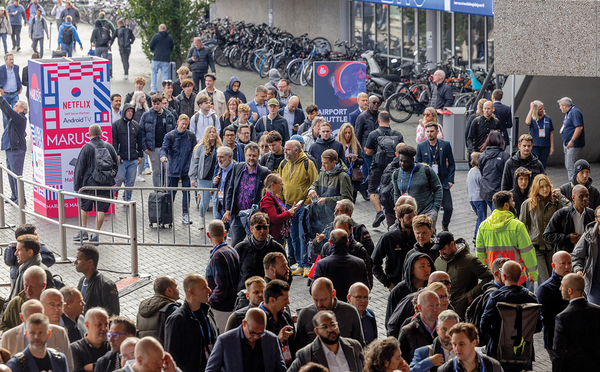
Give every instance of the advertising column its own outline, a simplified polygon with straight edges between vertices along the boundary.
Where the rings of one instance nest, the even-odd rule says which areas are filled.
[[[102,127],[102,137],[104,141],[112,142],[111,124],[110,85],[108,60],[95,57],[72,58],[73,62],[58,60],[29,60],[28,65],[30,97],[29,95],[32,146],[33,176],[34,181],[56,189],[73,191],[73,181],[74,169],[81,147],[90,140],[88,130],[93,123]],[[77,199],[65,198],[65,206],[58,206],[57,193],[34,187],[34,207],[35,211],[49,218],[58,218],[58,208],[65,208],[67,218],[77,215]]]

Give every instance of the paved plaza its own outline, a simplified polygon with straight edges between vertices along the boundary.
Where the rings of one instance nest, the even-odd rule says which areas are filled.
[[[148,226],[146,208],[148,192],[132,194],[137,206],[139,250],[139,272],[150,275],[150,280],[146,280],[121,292],[121,314],[135,319],[140,301],[152,295],[152,280],[162,273],[173,276],[181,286],[185,275],[193,272],[204,273],[210,248],[195,246],[207,242],[204,232],[198,229],[198,211],[194,205],[190,210],[190,217],[194,224],[188,227],[181,224],[181,193],[176,194],[174,210],[174,229],[161,229],[159,234],[156,229]],[[454,211],[450,228],[456,238],[463,237],[471,245],[476,217],[469,204],[466,193],[466,171],[457,171],[453,189]],[[118,50],[114,50],[114,72],[110,90],[123,96],[133,89],[133,77],[140,75],[147,77],[146,92],[150,87],[150,64],[141,51],[141,42],[137,39],[132,50],[130,81],[122,81],[123,72]],[[114,245],[107,236],[101,236],[99,270],[117,282],[120,275],[129,273],[131,269],[131,253],[128,245]],[[217,66],[217,88],[223,90],[233,74],[242,80],[241,89],[251,101],[253,90],[256,85],[268,82],[254,73],[234,70]],[[376,229],[371,227],[375,214],[373,206],[358,196],[353,219],[368,226],[375,245],[386,229],[383,225]],[[380,337],[385,336],[384,317],[389,291],[375,280],[370,307],[376,312]],[[58,230],[53,224],[29,215],[26,222],[37,225],[41,242],[45,243],[54,250],[58,257]],[[307,279],[295,276],[290,296],[292,310],[309,305],[312,301],[308,293]],[[103,230],[127,233],[127,220],[124,206],[116,206],[116,214],[107,216]],[[80,277],[71,262],[51,266],[52,274],[59,274],[67,285],[76,285]],[[551,371],[551,364],[542,344],[542,333],[535,336],[537,360],[534,364],[534,371]],[[414,146],[417,118],[413,118],[408,122],[400,125],[392,123],[392,128],[400,131],[408,144]],[[563,167],[548,168],[548,174],[556,189],[566,181],[566,172]],[[27,38],[23,38],[22,50],[15,55],[15,64],[25,66],[27,57],[31,55],[31,49]],[[312,102],[312,88],[292,86],[292,90],[298,94],[305,106]],[[5,205],[7,224],[19,225],[19,214],[11,206]],[[86,53],[89,48],[89,39],[92,29],[90,25],[80,25],[80,31]],[[13,229],[0,229],[0,244],[5,245],[14,240]],[[77,231],[67,230],[68,256],[74,257],[77,247],[72,240]],[[30,180],[32,175],[31,155],[29,151],[25,163],[24,177]],[[27,209],[33,210],[33,189],[26,185]],[[0,271],[0,281],[6,283],[10,282],[7,268]],[[600,179],[600,166],[592,164],[592,178]],[[136,187],[151,187],[151,177],[146,175],[146,182],[136,182]],[[56,46],[56,28],[54,24],[52,46]],[[6,174],[3,179],[5,193],[9,188]],[[8,288],[0,288],[0,296],[8,295]],[[175,239],[179,246],[169,246],[157,245],[171,243]],[[77,224],[77,217],[67,219],[68,223]],[[51,52],[47,49],[44,56],[49,57]],[[90,228],[95,220],[90,217]],[[23,90],[22,98],[26,97]]]

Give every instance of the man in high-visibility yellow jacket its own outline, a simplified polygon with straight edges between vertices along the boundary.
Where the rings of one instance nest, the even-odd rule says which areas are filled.
[[[488,218],[480,225],[476,241],[476,254],[479,259],[490,267],[495,259],[499,257],[506,257],[519,263],[522,268],[522,274],[519,283],[522,285],[528,278],[532,283],[536,281],[538,277],[537,260],[535,250],[532,244],[528,233],[524,224],[516,218],[515,204],[513,200],[512,193],[508,191],[500,191],[493,195],[493,202],[495,209],[490,217]]]

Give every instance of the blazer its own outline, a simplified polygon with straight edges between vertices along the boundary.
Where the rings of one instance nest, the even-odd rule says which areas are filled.
[[[455,163],[451,146],[449,142],[444,140],[439,139],[437,140],[438,152],[438,176],[444,189],[449,189],[449,183],[454,183],[455,169]],[[432,160],[429,141],[425,141],[417,145],[417,152],[415,162],[422,162],[426,163],[430,166],[432,166]]]
[[[226,210],[230,212],[232,216],[236,216],[240,210],[237,204],[237,198],[239,187],[244,170],[246,167],[246,163],[242,162],[235,165],[233,169],[232,187],[227,190],[226,205]],[[255,182],[253,200],[253,204],[260,205],[265,178],[270,174],[270,171],[265,167],[257,165],[257,176]]]
[[[22,351],[25,361],[26,362],[21,362],[19,356],[14,356],[5,364],[14,372],[39,372],[37,365],[28,347]],[[67,366],[64,353],[58,351],[48,347],[47,351],[49,356],[52,369],[55,372],[68,372],[72,369]]]
[[[558,314],[556,318],[553,349],[556,354],[556,357],[552,364],[552,371],[557,372],[581,371],[594,370],[598,367],[596,358],[597,346],[600,341],[600,307],[587,301],[582,297],[571,302],[564,311]]]
[[[288,370],[288,372],[298,372],[300,368],[310,362],[314,362],[322,365],[328,368],[327,359],[320,340],[317,336],[312,343],[299,350],[296,354],[296,358]],[[344,353],[350,371],[362,371],[363,369],[364,358],[362,352],[362,347],[360,343],[354,339],[342,337],[340,336],[338,339]]]
[[[0,88],[3,88],[7,82],[7,70],[6,65],[2,65],[4,66],[0,66]],[[22,89],[22,85],[21,78],[19,72],[19,66],[17,65],[13,65],[13,69],[15,76],[17,84],[17,91],[19,91]]]
[[[244,368],[242,354],[242,336],[243,332],[241,324],[240,326],[222,334],[217,339],[207,363],[205,372],[243,372]],[[261,339],[261,343],[263,356],[264,372],[286,372],[286,367],[278,340],[276,335],[266,330],[266,334]]]
[[[296,124],[300,125],[304,122],[305,118],[305,115],[303,111],[299,106],[294,112],[294,124]],[[285,118],[284,116],[285,106],[278,110],[279,115]],[[296,133],[299,131],[295,130],[293,134],[302,134],[300,133]]]
[[[49,325],[52,333],[47,343],[47,347],[54,349],[62,353],[66,356],[68,365],[70,371],[74,371],[73,359],[68,336],[66,330],[62,327],[54,325]],[[5,332],[2,336],[1,343],[1,347],[6,349],[13,355],[24,350],[25,348],[25,341],[24,328],[25,324],[22,324]]]

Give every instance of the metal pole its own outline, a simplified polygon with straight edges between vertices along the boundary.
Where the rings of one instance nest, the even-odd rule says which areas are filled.
[[[5,204],[1,198],[0,199],[0,227],[4,227],[5,225],[5,213],[4,204]],[[1,167],[0,170],[0,194],[3,194],[3,171]]]
[[[26,223],[26,215],[24,211],[25,207],[24,185],[24,183],[22,179],[22,176],[20,176],[16,178],[18,191],[18,201],[19,209],[20,221],[20,225],[22,225]]]
[[[273,0],[269,0],[269,6],[268,21],[269,27],[273,27],[274,26],[274,22],[273,5],[274,1]]]
[[[481,98],[483,98],[484,93],[487,91],[487,87],[494,73],[494,63],[496,62],[493,62],[483,83],[481,88],[478,93],[474,103],[475,107],[477,106],[477,101],[478,103]]]
[[[131,261],[132,277],[139,277],[138,258],[137,233],[136,208],[136,203],[132,201],[128,208],[129,216],[130,232],[131,256]]]
[[[69,262],[67,255],[66,228],[63,227],[65,220],[65,200],[61,190],[57,190],[58,196],[58,212],[59,234],[60,254],[61,256],[60,261],[65,262]]]

